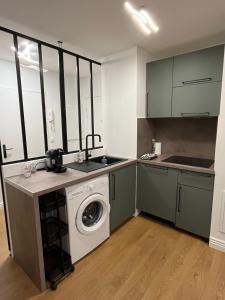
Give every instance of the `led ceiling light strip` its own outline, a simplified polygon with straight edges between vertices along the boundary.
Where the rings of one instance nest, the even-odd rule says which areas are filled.
[[[125,2],[125,4],[124,4],[126,8],[131,14],[136,16],[141,19],[144,24],[148,24],[147,23],[145,16],[143,16],[140,12],[133,8],[133,7],[129,2]]]
[[[159,28],[150,16],[147,11],[143,8],[139,9],[141,10],[136,10],[130,3],[126,1],[124,4],[125,7],[130,14],[131,14],[141,27],[143,31],[147,34],[150,34],[152,31],[157,32],[159,31]]]
[[[146,34],[150,34],[151,32],[151,30],[144,24],[139,16],[135,14],[134,14],[131,16],[135,19],[142,29]]]
[[[145,17],[148,22],[148,23],[153,31],[156,32],[160,31],[159,30],[159,28],[155,23],[148,13],[143,7],[140,11],[140,15],[141,14]]]

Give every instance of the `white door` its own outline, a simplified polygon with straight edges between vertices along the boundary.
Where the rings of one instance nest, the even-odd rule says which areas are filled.
[[[18,160],[24,159],[23,149],[20,114],[18,92],[16,88],[8,86],[0,85],[0,133],[1,147],[3,162],[8,162]],[[9,150],[2,151],[4,147]]]

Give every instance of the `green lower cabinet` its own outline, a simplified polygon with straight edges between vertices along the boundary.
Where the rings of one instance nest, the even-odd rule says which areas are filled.
[[[162,167],[148,165],[146,164],[139,164],[138,167],[137,195],[137,208],[141,211],[146,212],[159,217],[170,221],[175,223],[176,207],[176,199],[177,183],[178,171],[174,169],[170,169]]]
[[[136,179],[136,164],[128,166],[112,172],[109,175],[109,181],[110,203],[111,208],[110,213],[110,230],[111,232],[122,224],[135,213],[135,201]]]
[[[210,230],[211,216],[213,193],[213,191],[203,189],[189,186],[182,185],[178,185],[178,197],[177,201],[176,224],[177,227],[206,238],[209,238]]]
[[[172,222],[174,223],[176,227],[180,228],[205,238],[209,238],[210,230],[211,216],[213,195],[214,175],[194,172],[175,169],[141,163],[138,164],[137,181],[137,207],[139,210]]]

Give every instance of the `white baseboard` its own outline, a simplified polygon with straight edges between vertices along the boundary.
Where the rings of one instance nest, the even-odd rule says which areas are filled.
[[[0,202],[0,208],[3,208],[3,204],[4,203]]]
[[[135,214],[134,212],[133,216],[136,217],[140,214],[140,211],[137,209],[135,209]]]
[[[209,244],[210,247],[220,251],[225,252],[225,241],[223,240],[218,239],[216,238],[210,237]]]

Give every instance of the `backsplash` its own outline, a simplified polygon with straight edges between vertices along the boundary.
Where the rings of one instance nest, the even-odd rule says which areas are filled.
[[[150,152],[152,147],[152,138],[154,138],[158,141],[162,142],[162,154],[167,153],[173,153],[178,152],[193,156],[209,158],[214,159],[217,127],[217,116],[212,118],[173,118],[149,119],[141,118],[137,119],[137,131],[138,135],[137,140],[137,153],[138,157],[145,153]]]

